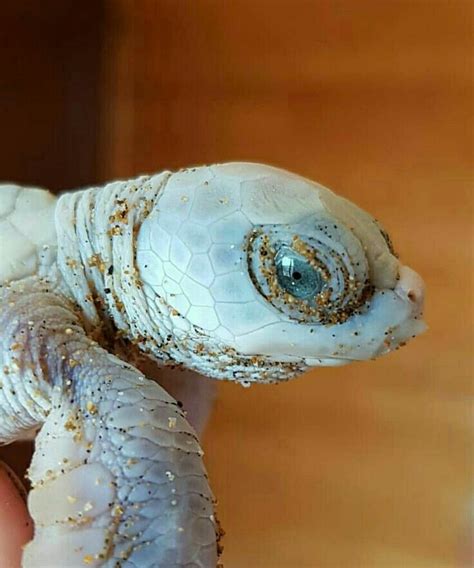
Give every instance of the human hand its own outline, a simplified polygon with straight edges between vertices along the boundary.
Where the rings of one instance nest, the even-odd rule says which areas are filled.
[[[33,526],[26,507],[26,492],[21,483],[11,469],[3,463],[0,463],[0,565],[4,568],[18,568],[21,563],[21,559],[22,547],[32,538]]]

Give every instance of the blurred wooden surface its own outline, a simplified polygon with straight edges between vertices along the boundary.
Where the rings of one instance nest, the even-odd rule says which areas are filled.
[[[242,388],[224,383],[205,441],[209,471],[219,503],[219,513],[226,531],[224,562],[228,568],[436,568],[466,565],[472,509],[472,420],[470,403],[472,371],[472,148],[471,2],[452,1],[185,1],[181,2],[144,0],[133,4],[125,1],[109,3],[109,40],[106,63],[109,106],[103,143],[103,177],[122,176],[197,163],[244,159],[278,164],[323,182],[371,211],[388,226],[402,258],[426,277],[428,333],[386,359],[337,369],[321,369],[280,387]]]
[[[337,369],[321,369],[282,386],[244,389],[224,383],[205,440],[209,472],[219,503],[219,515],[226,530],[224,562],[227,568],[441,568],[467,565],[473,506],[472,477],[472,270],[472,3],[455,0],[382,1],[222,0],[107,0],[105,4],[105,41],[102,60],[102,126],[97,140],[94,116],[68,122],[65,144],[74,139],[77,154],[67,145],[65,164],[40,157],[62,148],[63,113],[58,113],[56,102],[65,88],[60,80],[54,87],[40,72],[29,81],[10,60],[7,76],[17,76],[19,95],[11,94],[0,105],[3,124],[10,124],[10,136],[2,135],[0,173],[3,179],[23,170],[43,184],[53,177],[55,164],[62,169],[56,180],[70,185],[205,162],[246,159],[277,164],[318,180],[373,212],[389,230],[402,258],[426,278],[428,333],[385,359]],[[35,56],[36,45],[57,45],[38,33],[22,47],[18,39],[8,58]],[[67,1],[62,20],[71,22],[94,12],[92,5],[80,10]],[[91,165],[88,144],[98,144],[99,170]],[[83,83],[74,92],[83,110],[85,93],[93,86]],[[61,61],[61,49],[52,47],[48,57]],[[12,130],[14,112],[20,117],[20,131]],[[80,51],[80,41],[71,52],[72,62]],[[46,89],[50,102],[38,103]]]
[[[1,3],[0,32],[0,179],[29,184],[40,184],[54,190],[95,182],[96,164],[98,158],[100,49],[102,44],[103,12],[102,2],[94,0],[81,0],[81,10],[74,9],[75,3],[70,0],[44,0],[37,2],[30,0],[17,0]]]

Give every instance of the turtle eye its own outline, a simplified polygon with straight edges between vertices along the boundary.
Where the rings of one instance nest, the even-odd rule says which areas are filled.
[[[248,237],[247,250],[247,260],[250,279],[261,296],[280,312],[291,319],[306,323],[334,324],[343,322],[364,304],[371,293],[367,260],[362,245],[349,229],[331,219],[310,217],[295,226],[283,225],[263,225],[254,227]]]
[[[323,281],[319,272],[315,268],[311,266],[307,259],[297,253],[290,247],[286,245],[282,245],[275,256],[275,262],[277,279],[281,288],[296,298],[303,300],[310,300],[315,298],[323,289]]]

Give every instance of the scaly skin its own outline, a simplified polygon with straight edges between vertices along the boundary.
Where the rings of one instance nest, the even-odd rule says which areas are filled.
[[[313,366],[339,364],[371,358],[391,351],[422,330],[423,283],[415,273],[399,263],[383,230],[368,214],[319,185],[284,171],[252,164],[228,164],[140,178],[61,196],[57,205],[40,192],[30,194],[45,205],[46,217],[55,209],[55,227],[42,242],[34,228],[26,236],[30,246],[12,250],[0,265],[4,279],[0,299],[1,348],[0,442],[8,443],[42,424],[30,473],[33,487],[28,504],[36,525],[35,537],[25,551],[24,566],[214,567],[217,563],[219,531],[199,443],[175,400],[131,365],[138,350],[162,365],[179,365],[214,378],[237,380],[243,384],[286,380]],[[290,285],[278,272],[282,253],[286,263],[298,262],[315,287],[310,296],[301,296],[299,271],[292,272]],[[6,220],[0,227],[0,237],[17,218],[15,203],[22,190],[7,186]]]
[[[160,387],[128,364],[107,352],[85,334],[81,322],[71,303],[54,290],[54,282],[29,279],[3,289],[0,324],[2,331],[3,374],[0,401],[1,441],[8,442],[17,437],[20,431],[44,424],[37,438],[35,455],[29,473],[33,486],[29,499],[29,506],[36,528],[35,539],[25,550],[24,566],[56,566],[214,566],[217,560],[216,533],[212,496],[202,462],[202,452],[195,434],[176,402]]]

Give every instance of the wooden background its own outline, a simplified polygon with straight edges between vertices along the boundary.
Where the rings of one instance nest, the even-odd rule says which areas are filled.
[[[426,278],[428,332],[388,358],[338,369],[320,369],[285,385],[246,389],[230,384],[220,384],[219,397],[205,439],[208,466],[226,535],[224,562],[227,568],[436,568],[467,566],[473,514],[472,359],[472,211],[473,171],[472,2],[453,0],[324,0],[320,1],[286,0],[116,0],[78,3],[47,0],[36,10],[31,2],[11,3],[9,18],[2,17],[2,43],[1,80],[11,91],[1,94],[0,177],[65,187],[191,164],[241,159],[272,163],[314,178],[368,209],[386,225],[403,260]],[[57,114],[60,103],[72,112]]]

